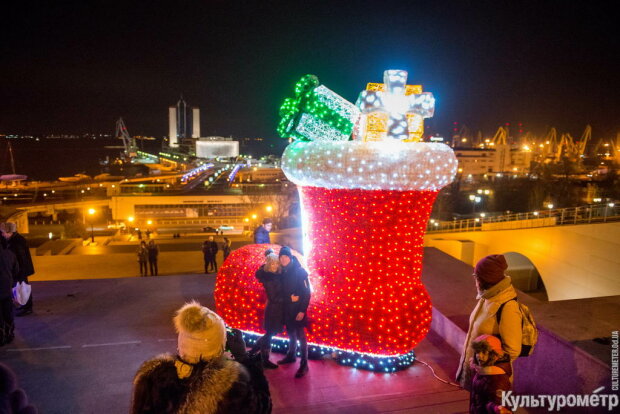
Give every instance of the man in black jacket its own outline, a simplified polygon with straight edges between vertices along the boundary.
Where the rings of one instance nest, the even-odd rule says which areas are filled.
[[[266,218],[263,220],[263,224],[256,228],[254,232],[254,244],[270,244],[270,232],[272,228],[273,224],[272,220],[270,218]]]
[[[309,305],[311,294],[307,272],[301,265],[296,257],[294,257],[289,247],[284,246],[280,250],[279,255],[279,259],[282,266],[282,294],[284,301],[284,317],[287,331],[289,338],[289,348],[286,357],[277,363],[281,365],[296,362],[297,341],[299,340],[301,357],[300,366],[295,375],[296,379],[302,377],[308,372],[308,352],[305,328],[307,325],[307,309]]]
[[[19,266],[19,272],[13,283],[22,282],[28,283],[28,276],[34,274],[34,269],[32,259],[26,239],[22,235],[17,232],[16,224],[12,222],[8,222],[0,224],[0,230],[2,233],[4,247],[9,250],[14,254]],[[33,307],[32,292],[26,304],[17,309],[16,316],[22,316],[30,314],[33,312]]]
[[[219,249],[217,244],[214,240],[213,236],[209,236],[208,240],[204,241],[202,249],[204,258],[205,269],[205,273],[217,272],[217,266],[216,259],[217,253]]]
[[[19,274],[19,266],[14,254],[0,245],[0,346],[11,343],[14,337],[14,309],[12,293],[12,288],[15,283],[14,280]]]

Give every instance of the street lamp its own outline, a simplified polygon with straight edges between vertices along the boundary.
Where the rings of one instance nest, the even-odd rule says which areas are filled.
[[[476,203],[480,202],[481,201],[481,197],[473,194],[471,195],[469,195],[469,199],[472,203],[473,207],[473,213],[475,214]]]
[[[269,206],[266,206],[266,210],[269,214],[270,213],[273,211],[273,207],[271,205],[267,205]]]
[[[90,220],[91,230],[91,243],[95,244],[94,243],[94,233],[93,216],[96,212],[97,211],[93,208],[89,208],[88,213],[90,217],[89,222]]]

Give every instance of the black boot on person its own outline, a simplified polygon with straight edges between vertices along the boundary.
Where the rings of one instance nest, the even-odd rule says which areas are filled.
[[[286,357],[278,361],[278,365],[282,365],[286,364],[293,363],[296,361],[296,357],[292,355],[287,354]]]
[[[269,354],[270,354],[269,350],[267,350],[263,349],[262,351],[261,349],[262,364],[265,369],[274,369],[278,368],[278,365],[274,363],[269,360]]]
[[[295,378],[300,378],[306,375],[308,371],[308,367],[307,360],[301,360],[300,366],[295,375]]]

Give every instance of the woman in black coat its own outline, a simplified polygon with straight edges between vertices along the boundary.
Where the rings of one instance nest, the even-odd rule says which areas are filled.
[[[19,275],[19,265],[14,254],[10,250],[4,249],[0,244],[0,346],[11,343],[14,337],[14,322],[12,288]]]
[[[284,305],[284,317],[286,328],[289,338],[289,348],[286,357],[278,362],[278,364],[286,364],[296,362],[297,342],[299,339],[301,359],[299,368],[295,375],[296,379],[302,377],[308,372],[308,349],[305,329],[308,323],[307,312],[311,297],[311,292],[308,278],[308,274],[294,255],[289,247],[285,246],[280,249],[279,256],[280,263],[282,266],[282,293]]]
[[[16,224],[12,222],[1,223],[0,228],[3,238],[3,246],[14,254],[19,267],[19,273],[15,277],[14,283],[23,282],[29,284],[28,277],[35,273],[33,263],[27,241],[22,235],[17,232]],[[17,311],[17,316],[24,316],[33,312],[33,298],[32,292],[26,304],[20,307]]]
[[[278,365],[269,361],[269,357],[271,349],[271,340],[273,336],[283,331],[284,319],[281,268],[278,257],[272,252],[266,255],[266,262],[256,273],[256,277],[259,281],[264,286],[267,298],[267,302],[264,315],[264,327],[267,333],[258,340],[256,345],[260,348],[264,368],[276,369]]]

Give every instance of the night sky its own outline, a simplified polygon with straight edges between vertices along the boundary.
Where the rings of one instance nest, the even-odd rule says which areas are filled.
[[[345,1],[170,1],[99,2],[89,1],[11,1],[3,6],[0,45],[0,133],[37,134],[62,133],[113,133],[115,120],[122,115],[131,134],[161,137],[167,134],[167,110],[182,94],[189,105],[201,107],[202,135],[275,138],[279,105],[302,75],[312,72],[328,87],[353,102],[368,82],[380,82],[385,69],[408,69],[409,83],[420,83],[437,98],[435,117],[427,123],[434,131],[449,135],[454,120],[491,135],[503,123],[523,123],[525,129],[542,135],[550,125],[578,137],[589,122],[594,128],[594,137],[608,137],[620,132],[619,24],[610,2],[592,1]]]

